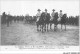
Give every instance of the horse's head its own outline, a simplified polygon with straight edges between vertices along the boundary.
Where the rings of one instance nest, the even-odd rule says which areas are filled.
[[[67,14],[63,14],[63,18],[66,18],[67,16]]]
[[[45,17],[45,13],[43,12],[42,11],[41,17]]]
[[[56,12],[55,15],[58,15],[58,12]]]

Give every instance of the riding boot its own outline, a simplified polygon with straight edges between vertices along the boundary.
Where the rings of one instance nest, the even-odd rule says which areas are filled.
[[[50,23],[50,29],[53,29],[51,27],[52,25]]]
[[[47,26],[47,33],[48,31],[48,24]]]
[[[40,32],[41,30],[41,24],[40,26]]]
[[[37,31],[39,31],[38,26],[37,27]]]
[[[45,26],[45,32],[46,30],[46,24]]]
[[[40,30],[38,31],[41,31],[41,27]]]
[[[65,26],[65,32],[66,30],[66,24]]]
[[[42,27],[42,34],[44,32],[43,29],[43,24]]]
[[[62,30],[62,26],[61,24],[61,28]]]

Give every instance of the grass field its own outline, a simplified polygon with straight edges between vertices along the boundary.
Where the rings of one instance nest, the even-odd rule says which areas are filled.
[[[67,25],[67,29],[65,32],[64,27],[61,31],[60,26],[59,24],[58,26],[58,30],[56,32],[53,30],[49,30],[49,32],[46,32],[42,33],[37,31],[36,29],[36,25],[25,24],[22,22],[18,22],[20,23],[12,23],[8,28],[7,25],[1,25],[1,45],[46,45],[61,46],[67,46],[65,45],[72,46],[78,46],[79,44],[79,27],[77,26],[73,26]],[[54,28],[54,25],[52,25],[52,28]]]

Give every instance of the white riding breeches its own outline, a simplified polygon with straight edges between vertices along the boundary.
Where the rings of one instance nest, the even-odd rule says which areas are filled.
[[[37,22],[38,22],[40,18],[41,17],[37,17],[36,23]]]
[[[58,21],[61,21],[61,18],[58,18]]]

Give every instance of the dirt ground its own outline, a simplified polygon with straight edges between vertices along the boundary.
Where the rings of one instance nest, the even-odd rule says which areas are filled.
[[[64,30],[64,27],[61,31],[60,26],[61,25],[58,25],[58,29],[55,33],[54,29],[50,30],[48,31],[50,32],[46,32],[42,33],[37,31],[36,29],[36,25],[26,24],[23,23],[25,22],[21,22],[17,23],[12,23],[8,28],[7,25],[1,25],[1,45],[49,45],[58,46],[62,46],[63,44],[63,46],[67,45],[72,46],[78,46],[79,44],[79,27],[77,26],[71,26],[67,25],[67,31]],[[52,25],[52,28],[54,28],[54,25]]]

